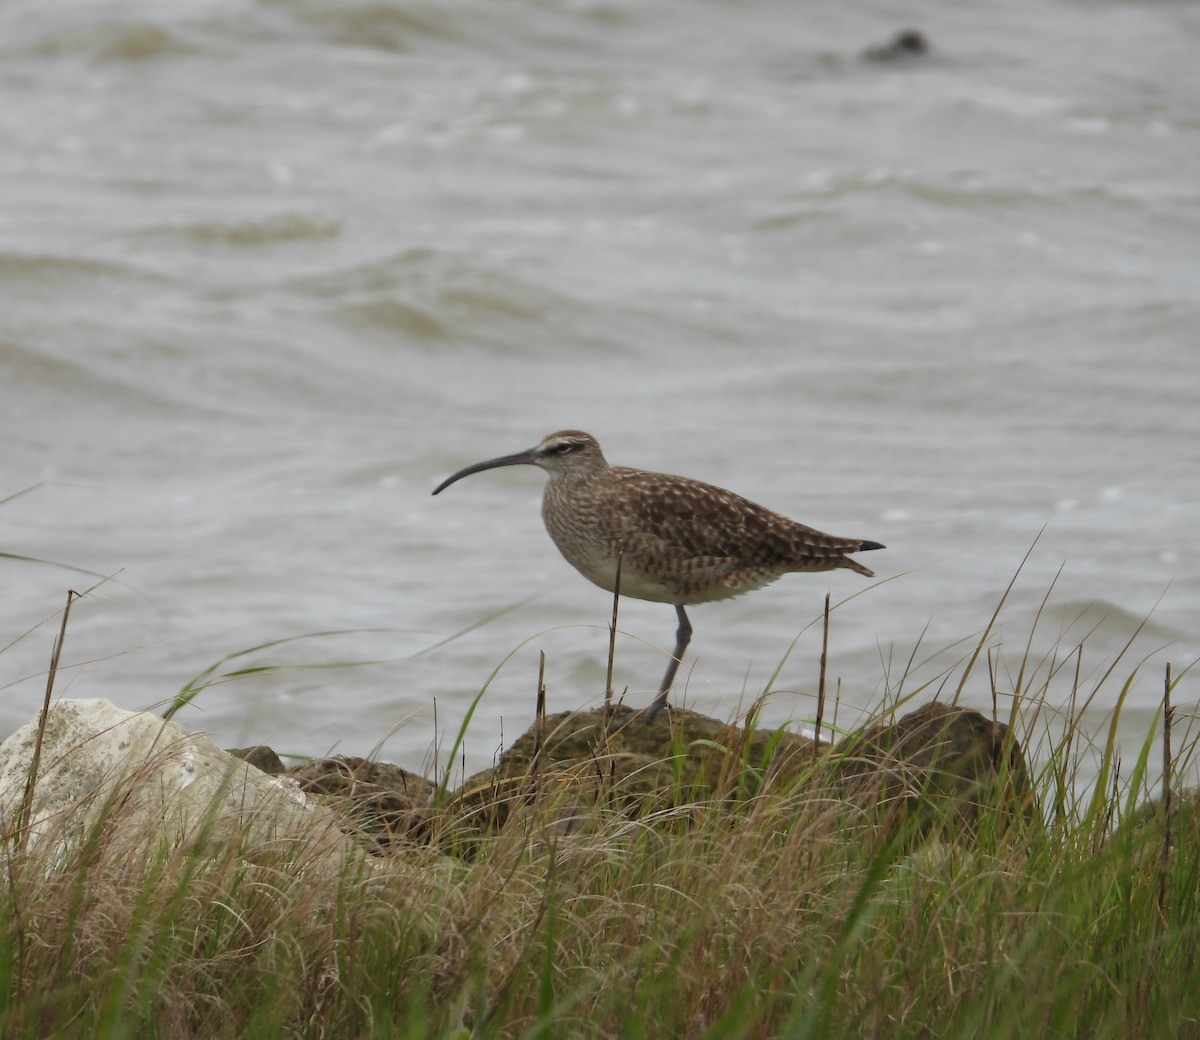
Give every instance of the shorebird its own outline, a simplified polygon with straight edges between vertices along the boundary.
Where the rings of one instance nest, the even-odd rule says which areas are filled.
[[[850,557],[850,553],[885,548],[879,542],[832,536],[801,524],[724,489],[686,478],[608,464],[595,437],[580,430],[563,430],[549,435],[531,449],[470,465],[455,472],[434,489],[433,496],[467,475],[506,466],[534,465],[548,472],[541,513],[547,530],[563,557],[591,582],[608,591],[643,600],[674,605],[678,620],[675,647],[657,697],[644,713],[648,722],[667,704],[669,692],[693,631],[684,606],[726,599],[764,586],[787,573],[824,571],[846,568],[870,578],[874,573]]]

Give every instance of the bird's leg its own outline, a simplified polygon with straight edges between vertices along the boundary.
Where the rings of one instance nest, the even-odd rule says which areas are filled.
[[[646,710],[643,716],[644,721],[648,723],[667,705],[669,693],[687,647],[689,645],[693,630],[682,604],[675,607],[679,623],[676,634],[676,642],[672,657],[668,665],[658,696]]]
[[[626,708],[627,715],[610,723],[608,732],[615,733],[639,717],[645,723],[651,722],[663,708],[667,707],[669,693],[687,647],[689,645],[693,630],[683,606],[677,604],[675,608],[679,622],[676,634],[676,644],[657,697],[647,708],[629,713],[630,709]]]

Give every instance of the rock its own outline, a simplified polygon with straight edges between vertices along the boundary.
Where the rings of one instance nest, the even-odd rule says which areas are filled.
[[[271,748],[265,745],[256,745],[251,747],[236,749],[228,749],[229,754],[248,763],[268,775],[277,775],[285,773],[287,769],[277,753]]]
[[[422,827],[433,803],[436,787],[430,780],[394,765],[351,756],[312,759],[286,771],[305,793],[318,796],[323,803],[343,812],[352,828],[382,847],[388,847],[398,839],[414,836]]]
[[[167,834],[180,835],[215,820],[274,834],[319,820],[332,847],[345,845],[335,822],[378,852],[425,842],[468,856],[478,840],[522,820],[563,835],[602,826],[612,813],[650,820],[659,809],[721,804],[731,807],[762,795],[779,800],[790,819],[804,819],[806,807],[839,816],[838,833],[889,836],[902,827],[915,838],[939,830],[951,840],[973,835],[985,819],[1003,826],[1017,818],[1038,818],[1023,752],[1006,727],[973,710],[932,703],[895,722],[873,724],[832,746],[786,731],[736,725],[673,707],[648,724],[638,717],[610,733],[610,717],[600,710],[552,714],[518,738],[493,767],[470,778],[439,806],[434,782],[392,765],[346,755],[308,761],[271,778],[205,740],[150,715],[122,712],[106,702],[59,702],[51,711],[34,805],[34,838],[50,827],[85,827],[117,791]],[[0,811],[12,829],[24,788],[35,728],[31,723],[0,746]],[[262,746],[235,753],[275,771],[283,767],[273,750]],[[677,812],[662,817],[677,826]]]
[[[547,805],[560,830],[578,830],[597,807],[644,818],[658,809],[687,802],[741,801],[767,791],[773,796],[826,807],[841,803],[852,817],[885,836],[903,824],[917,837],[939,822],[967,836],[986,814],[993,821],[1035,817],[1034,797],[1021,749],[1003,724],[993,723],[976,711],[933,703],[895,722],[868,727],[831,748],[790,732],[753,727],[742,728],[678,708],[659,714],[649,725],[638,719],[608,735],[606,715],[599,710],[547,716],[539,739],[537,725],[519,738],[494,767],[469,779],[449,801],[442,823],[444,836],[469,845],[475,837],[498,830],[537,804],[542,822]]]
[[[796,734],[752,727],[743,728],[681,708],[660,712],[649,724],[637,717],[610,734],[610,717],[601,709],[547,715],[541,728],[536,724],[502,754],[497,765],[466,780],[446,806],[448,835],[454,840],[504,827],[513,813],[549,797],[562,829],[578,829],[591,809],[599,805],[638,817],[675,802],[746,796],[813,760],[813,741]]]
[[[348,855],[360,854],[338,829],[332,813],[308,800],[295,783],[271,777],[227,754],[206,738],[148,713],[123,711],[106,700],[64,700],[53,703],[47,716],[28,826],[28,848],[45,841],[56,841],[64,850],[90,837],[102,826],[106,841],[120,841],[140,850],[165,841],[171,846],[201,840],[214,845],[231,841],[253,844],[303,840],[307,846],[305,861],[338,869]],[[0,743],[0,816],[7,837],[16,834],[38,730],[37,718]]]
[[[927,38],[917,29],[905,29],[897,32],[887,43],[870,46],[863,51],[863,57],[869,61],[883,63],[911,60],[928,54],[930,47]]]
[[[1029,820],[1036,817],[1035,797],[1021,747],[1004,724],[992,721],[975,710],[933,702],[893,723],[879,723],[845,738],[835,748],[840,783],[850,800],[873,802],[889,820],[911,819],[915,812],[921,831],[938,824],[973,832],[984,818],[1003,825],[1018,816]]]

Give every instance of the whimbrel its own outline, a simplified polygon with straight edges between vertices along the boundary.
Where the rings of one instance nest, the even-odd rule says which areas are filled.
[[[885,548],[879,542],[831,536],[796,522],[722,488],[686,478],[608,464],[595,437],[574,429],[549,434],[535,448],[466,466],[434,488],[434,496],[465,476],[499,467],[530,464],[548,472],[541,513],[548,532],[564,558],[593,583],[612,593],[617,583],[619,558],[619,594],[638,599],[674,605],[678,620],[675,648],[657,696],[644,715],[648,722],[664,705],[693,632],[684,606],[726,599],[764,586],[788,572],[821,572],[845,567],[869,578],[874,573],[850,557],[850,553]]]

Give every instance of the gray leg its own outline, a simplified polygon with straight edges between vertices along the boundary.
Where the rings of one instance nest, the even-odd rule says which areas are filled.
[[[672,658],[668,665],[658,696],[648,707],[639,712],[631,712],[627,707],[625,716],[611,722],[608,728],[610,733],[615,733],[639,717],[645,723],[651,722],[663,708],[668,706],[668,695],[693,632],[692,627],[682,605],[675,606],[679,623],[676,634],[676,643]]]
[[[676,644],[660,688],[658,696],[647,709],[643,717],[645,722],[651,722],[659,711],[667,706],[669,693],[687,647],[689,645],[693,630],[683,606],[675,605],[679,623],[676,634]]]

